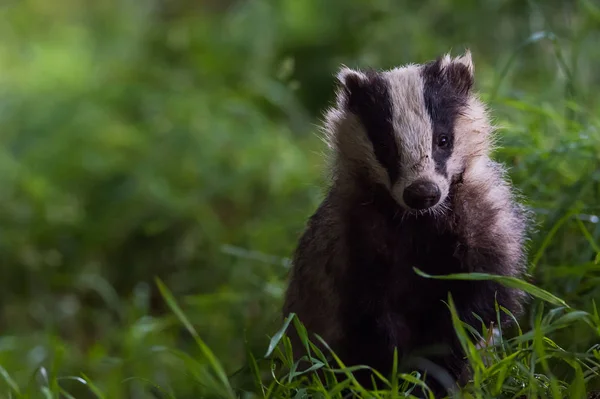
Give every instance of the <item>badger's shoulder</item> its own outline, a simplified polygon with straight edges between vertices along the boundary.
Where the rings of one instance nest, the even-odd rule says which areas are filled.
[[[531,213],[524,205],[517,190],[512,186],[505,167],[500,163],[487,157],[481,157],[466,168],[462,181],[457,185],[455,194],[452,200],[452,207],[455,214],[456,221],[455,225],[466,246],[474,252],[494,254],[499,259],[492,265],[498,270],[488,270],[503,274],[516,275],[521,273],[525,265],[527,235],[531,219]]]

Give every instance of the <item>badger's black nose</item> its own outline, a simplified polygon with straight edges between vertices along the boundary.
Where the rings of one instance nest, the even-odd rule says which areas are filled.
[[[403,195],[404,202],[412,209],[426,209],[436,204],[439,200],[441,196],[441,192],[438,186],[432,182],[423,180],[419,180],[412,183],[412,184],[405,188]]]

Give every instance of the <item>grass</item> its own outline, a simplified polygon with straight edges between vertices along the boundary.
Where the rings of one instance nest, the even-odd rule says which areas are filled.
[[[470,280],[493,279],[510,287],[522,289],[537,300],[531,329],[524,331],[515,319],[518,333],[509,338],[504,337],[500,329],[500,335],[494,335],[490,326],[482,325],[481,332],[473,329],[459,320],[450,295],[448,302],[454,326],[473,372],[473,377],[469,384],[454,395],[463,398],[586,398],[589,386],[596,386],[600,381],[600,344],[594,345],[583,353],[569,353],[548,337],[552,332],[582,323],[600,337],[600,317],[594,300],[592,313],[571,308],[563,300],[540,288],[518,279],[480,274],[452,275],[435,278]],[[397,353],[395,353],[393,370],[389,379],[374,370],[375,374],[389,389],[377,389],[361,386],[351,372],[368,366],[347,367],[319,336],[310,337],[301,322],[294,314],[290,314],[285,320],[281,329],[271,338],[266,354],[257,361],[252,353],[248,353],[248,367],[254,378],[254,390],[237,392],[241,396],[248,395],[266,398],[318,397],[340,398],[349,396],[384,398],[412,397],[411,392],[417,387],[423,388],[433,397],[418,372],[407,374],[397,372]],[[309,355],[295,361],[292,356],[291,343],[285,332],[294,327]],[[164,286],[159,282],[162,291],[171,308],[193,336],[197,334]],[[232,393],[233,388],[223,376],[221,366],[214,361],[214,357],[200,340],[199,344],[210,360],[214,374],[219,376],[224,386]],[[569,371],[559,376],[554,375],[552,370],[557,362],[568,366]],[[330,352],[324,354],[314,343],[315,338]],[[548,311],[544,311],[546,302],[555,305]],[[476,347],[475,342],[487,342],[484,348]],[[507,310],[497,306],[497,313],[505,312],[512,317]],[[418,270],[414,271],[426,278],[433,278]],[[317,375],[317,370],[324,373],[324,380]]]
[[[382,67],[424,61],[451,49],[454,55],[468,45],[474,54],[477,89],[491,108],[502,141],[494,157],[508,166],[512,181],[535,211],[537,224],[529,245],[529,275],[523,280],[502,281],[528,289],[535,298],[516,328],[493,337],[485,325],[476,331],[454,321],[475,374],[460,398],[583,397],[600,388],[600,304],[600,103],[597,67],[600,62],[600,8],[594,0],[557,1],[377,0],[367,3],[357,0],[203,1],[135,2],[108,0],[104,2],[23,0],[0,5],[0,221],[0,398],[92,398],[341,397],[349,392],[372,397],[406,397],[423,377],[415,373],[379,377],[390,389],[378,392],[359,386],[333,353],[318,352],[319,337],[311,337],[312,358],[293,363],[286,332],[295,327],[307,339],[300,322],[294,316],[281,323],[279,312],[290,255],[304,223],[322,197],[323,145],[315,133],[320,114],[331,100],[333,76],[339,65]],[[469,336],[491,341],[492,345],[477,351]],[[318,369],[328,378],[326,386],[311,376]]]
[[[536,299],[530,329],[525,329],[517,323],[517,333],[508,338],[501,332],[497,336],[484,324],[479,332],[459,320],[450,295],[447,302],[454,326],[473,372],[472,380],[452,397],[469,398],[586,398],[590,388],[600,383],[600,345],[596,344],[581,353],[567,351],[549,337],[554,332],[575,327],[580,323],[600,337],[600,316],[594,300],[592,313],[574,309],[548,292],[532,285],[503,277],[499,282],[511,286],[519,286]],[[418,387],[433,397],[419,372],[403,373],[397,371],[398,357],[394,357],[394,370],[389,377],[372,370],[385,388],[362,387],[352,372],[368,366],[347,367],[319,336],[310,337],[300,321],[294,314],[288,316],[281,327],[270,340],[265,355],[258,357],[249,350],[245,367],[229,377],[220,362],[202,339],[171,293],[161,280],[156,281],[164,300],[172,312],[193,338],[200,352],[197,358],[175,349],[168,350],[181,361],[177,369],[197,390],[196,397],[233,398],[245,397],[278,398],[318,397],[327,398],[362,397],[384,398],[417,397],[410,394]],[[117,393],[104,391],[85,375],[59,376],[55,370],[39,367],[27,386],[19,386],[5,369],[0,367],[0,375],[7,387],[6,398],[73,398],[65,386],[68,381],[86,386],[92,396],[99,398],[112,398]],[[291,343],[285,332],[295,327],[309,355],[294,362],[291,352]],[[151,381],[139,379],[147,388],[149,397],[177,398],[176,390],[165,388]],[[239,372],[251,376],[252,383],[249,388],[235,382]],[[452,275],[444,278],[467,279],[481,279],[487,276]],[[122,380],[123,385],[137,379],[132,377]],[[483,348],[477,347],[475,342],[487,342]],[[568,369],[560,373],[555,372],[562,365]],[[547,304],[544,299],[555,305],[545,311]],[[508,311],[497,306],[498,313]],[[319,378],[316,372],[321,372],[325,379]],[[319,347],[328,349],[325,354]],[[316,339],[322,346],[315,346]]]

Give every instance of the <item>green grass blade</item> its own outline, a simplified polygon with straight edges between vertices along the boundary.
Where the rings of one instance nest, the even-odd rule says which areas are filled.
[[[434,399],[433,393],[426,383],[422,380],[410,374],[406,374],[402,373],[403,374],[399,374],[399,378],[409,383],[414,385],[415,387],[417,386],[427,392],[427,398],[430,399]],[[411,391],[414,389],[413,387]]]
[[[393,399],[397,399],[398,389],[398,350],[396,346],[394,349],[393,358],[393,362],[391,380],[391,398]]]
[[[264,356],[266,358],[270,356],[281,340],[290,324],[295,317],[295,313],[291,313],[286,319],[283,325],[271,339],[266,353]]]
[[[147,384],[148,385],[153,387],[168,397],[168,398],[175,399],[175,397],[170,393],[164,389],[159,385],[145,378],[139,377],[129,377],[124,379],[121,383],[125,384],[127,382],[137,380],[137,381],[141,381]]]
[[[591,234],[580,219],[576,219],[576,222],[582,233],[590,245],[597,254],[600,254],[600,248],[596,242],[595,241]]]
[[[63,398],[70,399],[75,399],[75,397],[73,396],[67,391],[62,388],[60,388],[60,394],[65,397]]]
[[[247,343],[247,339],[245,343],[247,358],[247,362],[249,366],[254,384],[257,390],[261,393],[263,398],[265,397],[265,391],[264,386],[262,382],[258,365],[256,359],[250,350],[248,342]]]
[[[5,381],[14,393],[19,397],[21,397],[21,393],[19,388],[15,381],[13,380],[7,371],[4,367],[0,366],[0,375]]]
[[[48,387],[44,386],[45,387],[41,387],[41,391],[46,399],[54,399],[54,396],[51,391]]]
[[[533,273],[546,250],[549,246],[552,240],[562,225],[566,223],[569,219],[579,212],[579,209],[572,209],[556,221],[548,233],[545,237],[538,250],[537,250],[529,267],[529,273]]]
[[[80,377],[72,376],[67,376],[65,377],[61,377],[57,378],[57,380],[58,384],[61,380],[71,380],[76,381],[83,385],[87,385],[87,384],[86,380]],[[61,395],[62,395],[67,399],[74,399],[74,397],[67,391],[63,388],[59,386],[59,391]]]
[[[84,374],[82,374],[82,378],[84,379],[85,383],[93,394],[99,399],[104,399],[106,398],[99,388]]]
[[[531,44],[535,43],[544,39],[554,40],[556,38],[552,32],[541,31],[543,32],[536,32],[531,35],[516,48],[511,55],[499,74],[499,76],[491,90],[490,95],[488,101],[493,102],[496,97],[502,82],[507,75],[511,65],[513,64],[516,59],[519,52],[527,46]]]
[[[174,298],[168,289],[160,279],[156,278],[156,284],[157,284],[161,294],[170,308],[175,314],[195,340],[201,351],[208,361],[210,365],[220,381],[226,393],[229,398],[234,398],[236,397],[230,384],[224,369],[212,351],[204,342],[200,337],[197,332],[176,302]]]
[[[569,308],[571,307],[562,299],[534,285],[514,277],[494,275],[485,273],[462,273],[446,275],[430,275],[416,268],[413,268],[419,276],[426,278],[445,280],[458,280],[481,281],[489,280],[492,281],[497,282],[508,287],[522,290],[536,297],[552,304]]]
[[[346,389],[350,386],[352,382],[350,379],[346,379],[341,382],[334,385],[329,391],[329,395],[331,396],[335,396],[339,395],[342,391]]]
[[[352,373],[352,371],[363,369],[371,369],[368,367],[363,366],[351,367],[346,367],[342,360],[338,356],[330,347],[324,339],[320,336],[316,335],[317,338],[321,343],[330,353],[333,357],[336,362],[340,367],[340,370],[331,370],[334,372],[341,372],[345,374],[347,378],[351,380],[354,388],[363,394],[367,394],[366,390],[356,379]]]

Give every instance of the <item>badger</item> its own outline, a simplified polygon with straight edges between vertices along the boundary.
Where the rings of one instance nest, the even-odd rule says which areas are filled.
[[[321,127],[331,155],[329,185],[324,199],[307,223],[294,252],[282,310],[285,318],[293,312],[313,337],[317,333],[346,365],[365,365],[384,373],[390,373],[395,349],[401,359],[422,359],[414,365],[426,374],[451,376],[451,386],[440,378],[427,382],[441,393],[468,381],[468,364],[453,326],[448,303],[449,293],[461,320],[478,330],[499,320],[502,326],[510,325],[511,317],[496,310],[496,302],[517,317],[522,314],[527,297],[525,293],[489,280],[475,281],[424,278],[415,272],[414,267],[432,275],[476,272],[519,277],[525,273],[527,240],[530,215],[519,194],[509,181],[507,169],[490,157],[496,144],[495,133],[487,108],[474,92],[474,66],[470,50],[455,58],[448,54],[422,64],[409,64],[388,70],[360,70],[342,66],[338,72],[335,104],[325,113]],[[296,360],[305,353],[295,331],[288,331]],[[371,376],[358,372],[357,378],[370,386]]]

